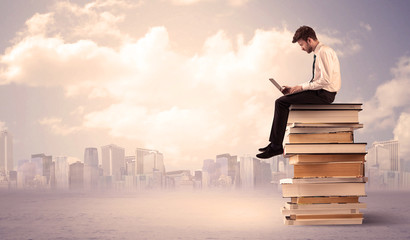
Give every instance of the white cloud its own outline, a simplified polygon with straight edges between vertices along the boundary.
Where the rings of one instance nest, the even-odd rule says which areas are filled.
[[[367,31],[369,32],[372,31],[372,27],[370,26],[371,25],[363,22],[360,22],[360,27],[361,27]]]
[[[408,112],[402,112],[398,120],[396,126],[394,129],[394,138],[399,141],[400,146],[399,144],[400,157],[405,159],[409,159],[408,157],[410,154],[410,113]]]
[[[75,127],[66,125],[67,124],[62,124],[62,120],[61,118],[57,118],[53,117],[55,118],[44,118],[38,121],[40,125],[42,125],[48,127],[54,134],[59,135],[66,136],[70,134],[72,134],[79,131],[80,129],[79,127]]]
[[[267,143],[273,113],[274,101],[280,94],[267,79],[274,76],[282,85],[293,85],[310,80],[312,56],[301,51],[299,45],[290,43],[294,32],[283,29],[256,30],[250,40],[246,42],[243,36],[228,36],[225,31],[219,31],[207,38],[201,51],[193,56],[186,56],[173,49],[167,28],[161,26],[150,28],[144,36],[134,39],[120,31],[116,25],[127,18],[106,9],[107,4],[121,1],[98,1],[83,7],[67,2],[59,2],[54,12],[33,17],[27,24],[27,29],[21,33],[21,38],[1,56],[0,80],[3,84],[12,82],[32,86],[60,86],[69,97],[87,96],[97,102],[99,98],[112,101],[110,106],[96,110],[80,107],[68,111],[72,118],[77,117],[83,122],[79,126],[59,116],[40,119],[39,124],[46,126],[54,133],[63,136],[92,129],[102,129],[117,139],[125,139],[150,146],[164,152],[168,159],[173,158],[174,162],[208,158],[219,152],[231,152],[236,154],[251,153]],[[340,43],[337,39],[323,35],[329,42]],[[113,39],[115,43],[106,43],[104,39]]]
[[[392,69],[393,79],[383,84],[378,87],[374,96],[368,101],[364,103],[364,110],[360,117],[367,126],[366,131],[371,131],[375,129],[385,129],[394,127],[398,118],[398,113],[409,110],[410,106],[410,96],[407,91],[410,87],[410,57],[405,56],[400,59],[395,67]]]

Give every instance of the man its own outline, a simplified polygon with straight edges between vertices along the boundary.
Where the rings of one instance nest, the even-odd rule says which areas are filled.
[[[314,52],[313,69],[313,75],[311,80],[300,85],[290,87],[285,85],[282,92],[286,94],[275,101],[275,111],[269,140],[270,144],[263,148],[258,149],[263,153],[255,155],[259,158],[266,159],[283,153],[283,141],[288,118],[290,105],[295,104],[330,104],[334,101],[336,93],[340,90],[341,84],[340,68],[338,59],[334,50],[327,46],[320,43],[316,36],[315,32],[311,27],[305,26],[301,26],[294,34],[292,43],[296,42],[300,45],[302,50],[308,53]]]

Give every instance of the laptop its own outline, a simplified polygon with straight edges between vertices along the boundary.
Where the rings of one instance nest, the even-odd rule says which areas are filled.
[[[285,89],[272,78],[268,79],[273,83],[276,88],[284,95],[285,95],[282,91]]]

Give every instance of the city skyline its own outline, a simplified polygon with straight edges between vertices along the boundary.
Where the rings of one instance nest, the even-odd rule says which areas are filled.
[[[136,148],[159,149],[166,155],[168,170],[178,170],[180,165],[192,169],[199,169],[202,160],[223,152],[254,155],[259,147],[266,145],[273,111],[273,101],[280,95],[267,79],[273,77],[284,85],[295,85],[309,80],[312,56],[301,51],[299,45],[290,43],[293,33],[301,25],[311,25],[318,34],[319,40],[335,49],[340,57],[343,87],[336,97],[336,102],[359,102],[364,104],[359,120],[366,126],[356,134],[357,141],[368,143],[396,139],[401,143],[400,156],[408,156],[410,152],[410,100],[407,91],[410,85],[409,28],[405,25],[410,20],[407,13],[410,8],[409,2],[396,0],[387,2],[361,1],[325,2],[309,0],[302,3],[260,0],[227,0],[223,1],[201,0],[187,1],[169,0],[148,1],[106,0],[40,1],[6,0],[0,3],[0,23],[3,31],[0,40],[0,127],[13,133],[16,161],[37,152],[44,152],[51,155],[67,155],[81,160],[85,146],[102,146],[113,142],[129,150]]]

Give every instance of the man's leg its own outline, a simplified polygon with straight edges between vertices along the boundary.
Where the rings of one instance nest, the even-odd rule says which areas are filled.
[[[294,94],[282,96],[275,101],[275,109],[271,132],[269,140],[271,142],[270,147],[265,148],[271,152],[259,154],[257,156],[261,158],[267,158],[271,157],[272,153],[278,153],[283,152],[282,145],[287,123],[289,113],[289,109],[290,105],[295,104],[329,104],[333,102],[335,97],[336,93],[328,92],[324,90],[317,90],[313,91],[305,91]]]

